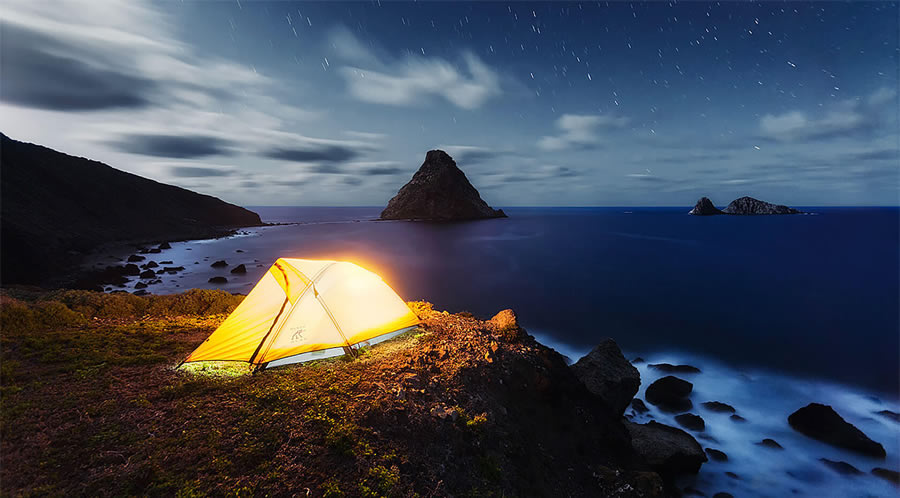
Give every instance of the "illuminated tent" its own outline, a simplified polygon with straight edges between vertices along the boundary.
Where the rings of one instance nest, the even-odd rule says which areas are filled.
[[[348,348],[367,343],[372,344],[392,337],[418,324],[419,320],[400,297],[377,275],[351,263],[343,262],[279,258],[230,316],[184,361],[244,361],[263,368],[340,355]]]

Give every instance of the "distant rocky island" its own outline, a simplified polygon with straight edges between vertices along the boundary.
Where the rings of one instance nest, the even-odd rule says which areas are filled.
[[[759,200],[748,196],[744,196],[734,200],[723,210],[716,208],[710,199],[706,197],[701,197],[689,214],[702,216],[723,214],[730,215],[771,215],[794,214],[801,214],[802,212],[784,205],[778,205]]]
[[[468,220],[507,217],[503,211],[491,208],[481,197],[479,193],[471,184],[463,171],[459,169],[452,157],[442,150],[432,150],[427,153],[424,162],[409,182],[400,189],[382,212],[380,218],[384,220],[417,220],[440,221]]]
[[[0,194],[2,201],[0,244],[0,280],[4,284],[65,284],[64,278],[74,276],[73,271],[86,253],[104,244],[123,242],[155,242],[216,237],[229,233],[233,228],[263,224],[258,214],[214,197],[158,182],[116,169],[100,162],[68,155],[43,146],[16,141],[0,133]]]

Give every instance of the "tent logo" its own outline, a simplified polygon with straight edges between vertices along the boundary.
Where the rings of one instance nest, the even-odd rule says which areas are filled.
[[[303,340],[303,335],[306,330],[305,326],[299,325],[301,326],[297,326],[290,328],[293,332],[290,339],[290,342],[298,342]]]

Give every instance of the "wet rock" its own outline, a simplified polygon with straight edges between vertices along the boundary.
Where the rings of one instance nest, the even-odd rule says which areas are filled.
[[[171,248],[170,244],[168,242],[164,242],[160,244],[159,243],[158,248],[162,250]]]
[[[237,248],[236,253],[243,253],[244,251],[240,249],[238,249]]]
[[[707,410],[719,413],[735,413],[735,409],[730,405],[717,401],[710,401],[702,403],[702,406]]]
[[[648,367],[657,370],[670,374],[677,373],[683,373],[687,374],[694,373],[701,373],[701,370],[699,368],[689,365],[674,365],[666,363],[661,363],[659,364],[649,364]]]
[[[645,413],[649,411],[649,410],[643,401],[638,398],[636,398],[631,401],[631,405],[634,410],[638,413]]]
[[[719,450],[710,448],[706,448],[705,451],[711,460],[721,462],[728,461],[728,458],[727,454]]]
[[[136,290],[141,289],[147,288],[147,284],[139,281],[139,282],[136,283],[134,287]]]
[[[246,268],[244,264],[240,264],[233,268],[230,272],[230,273],[235,274],[246,274],[247,272]]]
[[[640,375],[638,371],[624,356],[614,340],[607,338],[602,341],[587,355],[571,366],[572,370],[587,388],[591,392],[601,398],[617,415],[622,415],[639,388],[640,384]]]
[[[689,212],[689,214],[694,215],[698,215],[702,216],[709,215],[716,215],[723,214],[721,210],[717,209],[709,198],[705,197],[701,197],[697,202],[694,207]]]
[[[152,270],[148,269],[140,273],[139,278],[144,279],[152,279],[156,277],[156,273]]]
[[[149,254],[150,253],[156,254],[161,253],[161,250],[158,248],[153,248],[149,250]]]
[[[141,273],[139,267],[134,264],[128,264],[123,267],[122,266],[121,275],[136,276]]]
[[[653,382],[647,389],[645,395],[645,399],[652,404],[656,405],[667,411],[675,412],[688,411],[692,406],[691,401],[687,398],[692,391],[693,385],[689,382],[683,380],[673,376],[667,376]]]
[[[145,265],[147,269],[148,268],[155,268],[159,266],[156,262],[152,261],[150,261]]]
[[[699,416],[691,413],[687,413],[678,415],[674,418],[678,424],[688,429],[696,431],[703,431],[705,428],[705,423],[703,419]]]
[[[159,271],[166,273],[173,274],[179,271],[182,271],[186,269],[182,266],[177,266],[179,267],[165,267],[161,270]]]
[[[896,422],[900,422],[900,413],[895,412],[888,410],[882,410],[875,413],[884,417],[892,420]]]
[[[226,277],[219,276],[214,276],[216,277],[211,277],[208,281],[209,283],[220,284],[224,284],[228,282]]]
[[[862,454],[885,459],[886,454],[882,445],[872,440],[860,430],[846,421],[830,406],[817,403],[811,403],[788,416],[788,421],[792,428],[807,436],[835,446],[843,448]]]
[[[681,474],[694,474],[698,472],[702,464],[708,460],[702,448],[692,436],[683,430],[652,421],[647,424],[637,424],[630,422],[624,422],[631,436],[634,449],[646,460],[649,465],[666,479],[670,479]]]
[[[861,475],[862,473],[860,470],[846,462],[840,461],[834,461],[824,458],[818,459],[827,466],[836,472],[845,475]]]
[[[756,443],[757,445],[773,449],[782,450],[784,449],[779,443],[774,440],[770,438],[766,438],[761,441]]]
[[[881,468],[875,468],[871,471],[872,475],[873,475],[889,481],[896,485],[900,486],[900,475],[897,471]]]
[[[746,196],[733,200],[722,212],[731,215],[771,215],[794,214],[799,214],[801,211],[782,205],[777,205]]]
[[[227,262],[224,260],[220,260],[211,264],[210,266],[214,268],[223,268],[228,266]]]
[[[381,214],[381,219],[409,219],[443,221],[506,217],[502,210],[494,210],[485,202],[450,156],[442,150],[432,150],[427,153],[424,162],[409,182],[400,189],[397,195],[392,198]]]
[[[165,260],[167,261],[162,261],[159,263],[163,265],[170,264],[174,264],[173,261],[169,260]]]
[[[637,357],[632,360],[632,364],[640,364],[645,362],[645,360],[641,357]]]
[[[145,260],[145,256],[135,255],[131,255],[127,258],[127,262],[139,262]]]
[[[743,423],[747,421],[745,418],[737,414],[734,414],[729,417],[733,422],[739,423]]]

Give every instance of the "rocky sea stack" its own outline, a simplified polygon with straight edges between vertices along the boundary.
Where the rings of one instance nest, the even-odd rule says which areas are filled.
[[[389,220],[408,219],[438,221],[466,220],[507,217],[503,211],[491,208],[480,196],[478,192],[471,184],[464,173],[457,166],[452,157],[442,150],[431,150],[427,154],[424,162],[408,183],[401,188],[397,195],[392,198],[381,214],[381,219]]]
[[[759,200],[748,196],[744,196],[734,200],[723,210],[717,209],[708,197],[701,197],[689,214],[702,216],[723,214],[732,215],[770,215],[793,214],[801,214],[802,212],[784,205],[778,205]]]

